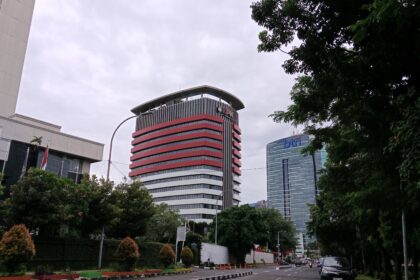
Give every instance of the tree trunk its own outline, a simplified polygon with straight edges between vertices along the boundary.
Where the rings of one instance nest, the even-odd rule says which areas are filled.
[[[413,260],[412,258],[413,266],[413,279],[419,279],[419,258],[417,250],[414,249],[413,252]]]
[[[382,272],[381,279],[386,280],[391,280],[390,275],[389,267],[388,265],[389,261],[386,255],[385,249],[381,246],[380,252],[381,254],[381,260]]]
[[[401,266],[402,262],[401,263],[401,258],[400,254],[396,253],[394,255],[394,261],[395,277],[396,275],[395,279],[398,280],[402,280]]]

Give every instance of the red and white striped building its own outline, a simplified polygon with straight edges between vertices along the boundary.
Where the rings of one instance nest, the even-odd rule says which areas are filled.
[[[233,95],[223,90],[208,86],[201,86],[172,93],[139,105],[132,110],[137,116],[136,130],[133,134],[131,163],[129,176],[133,179],[140,179],[148,189],[157,204],[162,203],[168,204],[170,208],[178,210],[182,216],[190,220],[210,222],[219,210],[236,205],[240,202],[241,132],[238,122],[238,115],[237,111],[244,108],[243,103]]]

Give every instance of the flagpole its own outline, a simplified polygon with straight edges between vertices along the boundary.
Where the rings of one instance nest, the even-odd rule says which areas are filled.
[[[79,162],[76,167],[76,171],[75,182],[77,185],[77,181],[79,172],[79,166],[80,162]]]
[[[63,174],[64,162],[65,156],[64,155],[61,161],[61,164],[59,174],[59,175],[61,178]]]
[[[28,158],[29,156],[30,147],[27,147],[27,149],[25,159],[22,167],[22,171],[20,177],[21,178],[23,178],[25,176],[27,169]]]
[[[0,174],[0,185],[1,185],[3,180],[5,168],[7,161],[8,160],[4,160],[3,163],[2,170]]]

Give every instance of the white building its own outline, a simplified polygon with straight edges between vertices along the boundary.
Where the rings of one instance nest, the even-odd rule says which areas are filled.
[[[77,179],[81,173],[89,173],[90,163],[102,160],[103,150],[103,144],[63,133],[60,126],[15,113],[28,40],[35,0],[0,0],[0,172],[4,173],[5,185],[15,184],[22,170],[27,151],[31,151],[28,167],[39,166],[47,142],[50,149],[47,170],[68,177]],[[44,140],[39,149],[35,149],[31,142],[35,137],[40,137]]]

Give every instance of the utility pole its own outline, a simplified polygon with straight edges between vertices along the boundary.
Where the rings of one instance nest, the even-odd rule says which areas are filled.
[[[219,195],[216,202],[216,207],[215,224],[215,245],[219,244],[218,243],[218,209]],[[223,209],[223,191],[221,192],[222,202],[222,211]]]
[[[406,229],[405,216],[404,205],[402,208],[401,218],[402,224],[402,234],[403,248],[404,268],[404,279],[407,280],[408,280],[408,263],[407,248],[406,233]],[[403,183],[401,177],[400,179],[400,188],[402,194],[403,192]]]
[[[137,115],[133,115],[123,120],[115,129],[113,133],[110,141],[109,154],[108,158],[107,171],[106,180],[108,183],[110,174],[111,158],[112,153],[113,141],[114,137],[117,131],[121,126],[123,124],[127,121],[133,118],[137,117]],[[100,244],[99,253],[98,263],[98,267],[100,270],[102,263],[103,246],[104,238],[104,225],[102,228]]]

